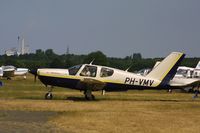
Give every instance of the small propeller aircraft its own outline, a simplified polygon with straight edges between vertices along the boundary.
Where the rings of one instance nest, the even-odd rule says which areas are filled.
[[[198,75],[199,75],[199,71],[200,69],[197,67],[200,67],[200,61],[195,68],[188,67],[184,66],[179,66],[175,75],[169,82],[169,84],[171,87],[170,86],[169,91],[170,93],[172,89],[180,89],[184,90],[188,92],[198,92],[200,87],[200,79]],[[143,69],[137,72],[136,74],[145,76],[146,75],[150,72],[155,68],[162,62],[158,61],[157,61],[153,68],[153,69]]]
[[[26,79],[26,75],[28,72],[28,68],[17,68],[13,66],[1,66],[0,69],[0,77],[4,77],[8,79],[11,79],[11,77],[18,76],[23,76],[24,79]]]
[[[89,100],[94,100],[95,98],[91,91],[99,91],[101,90],[109,92],[110,91],[126,91],[132,89],[140,90],[141,89],[168,89],[173,86],[170,85],[170,81],[174,76],[179,65],[184,58],[185,54],[180,52],[173,52],[166,57],[163,61],[148,74],[146,76],[138,75],[134,73],[105,66],[95,65],[91,64],[83,64],[74,66],[67,69],[55,69],[45,68],[29,71],[33,74],[38,77],[43,84],[47,86],[56,86],[74,89],[78,90],[83,91],[86,99]],[[51,87],[48,92],[45,96],[45,99],[53,99],[52,91]],[[196,82],[200,83],[200,82],[196,80],[192,82]]]

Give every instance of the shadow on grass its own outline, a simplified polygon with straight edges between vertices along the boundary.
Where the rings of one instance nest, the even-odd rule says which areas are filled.
[[[192,99],[126,99],[118,98],[120,99],[114,98],[101,98],[103,99],[99,99],[99,101],[126,101],[141,102],[194,102],[199,101],[199,98],[195,99],[191,98]]]
[[[71,97],[67,97],[66,100],[77,101],[82,101],[86,102],[95,101],[101,101],[101,99],[90,100],[86,100],[84,97],[80,97],[70,96]]]
[[[95,100],[91,100],[95,102],[102,101],[126,101],[141,102],[194,102],[199,101],[199,98],[195,99],[190,98],[192,99],[130,99],[124,98],[126,99],[120,98],[115,98],[107,97],[109,98],[103,97],[105,98],[96,98]],[[69,96],[64,100],[79,101],[88,102],[92,102],[88,100],[87,100],[83,97]]]
[[[103,96],[98,96],[94,99],[96,100],[91,100],[95,102],[102,101],[124,101],[141,102],[196,102],[200,101],[200,97],[196,98],[195,99],[191,97],[192,98],[185,98],[187,99],[181,98],[173,98],[157,97],[154,98],[150,97],[117,97],[107,96],[109,97]],[[86,100],[84,96],[80,96],[76,95],[75,96],[69,95],[61,96],[56,96],[51,100],[66,100],[73,101],[88,102],[88,100]],[[30,96],[32,95],[26,96],[28,95],[24,96],[19,95],[21,96],[10,97],[10,98],[6,96],[0,98],[1,99],[15,99],[38,100],[44,100],[46,99],[42,96]]]

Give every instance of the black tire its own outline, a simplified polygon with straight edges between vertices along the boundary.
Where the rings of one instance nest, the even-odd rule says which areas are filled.
[[[48,100],[52,100],[53,96],[52,93],[46,93],[45,95],[45,99]]]
[[[85,99],[89,101],[95,100],[95,96],[93,95],[92,94],[89,98],[87,95],[85,95]]]

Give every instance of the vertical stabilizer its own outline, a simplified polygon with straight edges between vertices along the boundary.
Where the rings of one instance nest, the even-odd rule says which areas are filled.
[[[157,67],[161,62],[162,61],[157,61],[154,66],[153,69]]]
[[[161,84],[159,85],[165,85],[173,78],[176,73],[178,67],[183,59],[185,55],[184,53],[177,52],[173,52],[169,55],[154,68],[146,77],[156,79],[161,81]]]

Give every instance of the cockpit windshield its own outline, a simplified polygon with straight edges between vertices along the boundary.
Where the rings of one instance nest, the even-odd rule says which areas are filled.
[[[180,69],[176,72],[178,73],[176,74],[185,75],[187,74],[187,70]]]
[[[186,69],[188,70],[182,69],[177,70],[177,73],[175,74],[179,75],[183,75],[183,76],[188,78],[191,77],[192,77],[194,71],[192,70]]]
[[[69,75],[76,75],[79,70],[80,69],[82,65],[77,65],[72,67],[71,67],[67,70],[69,71]]]

